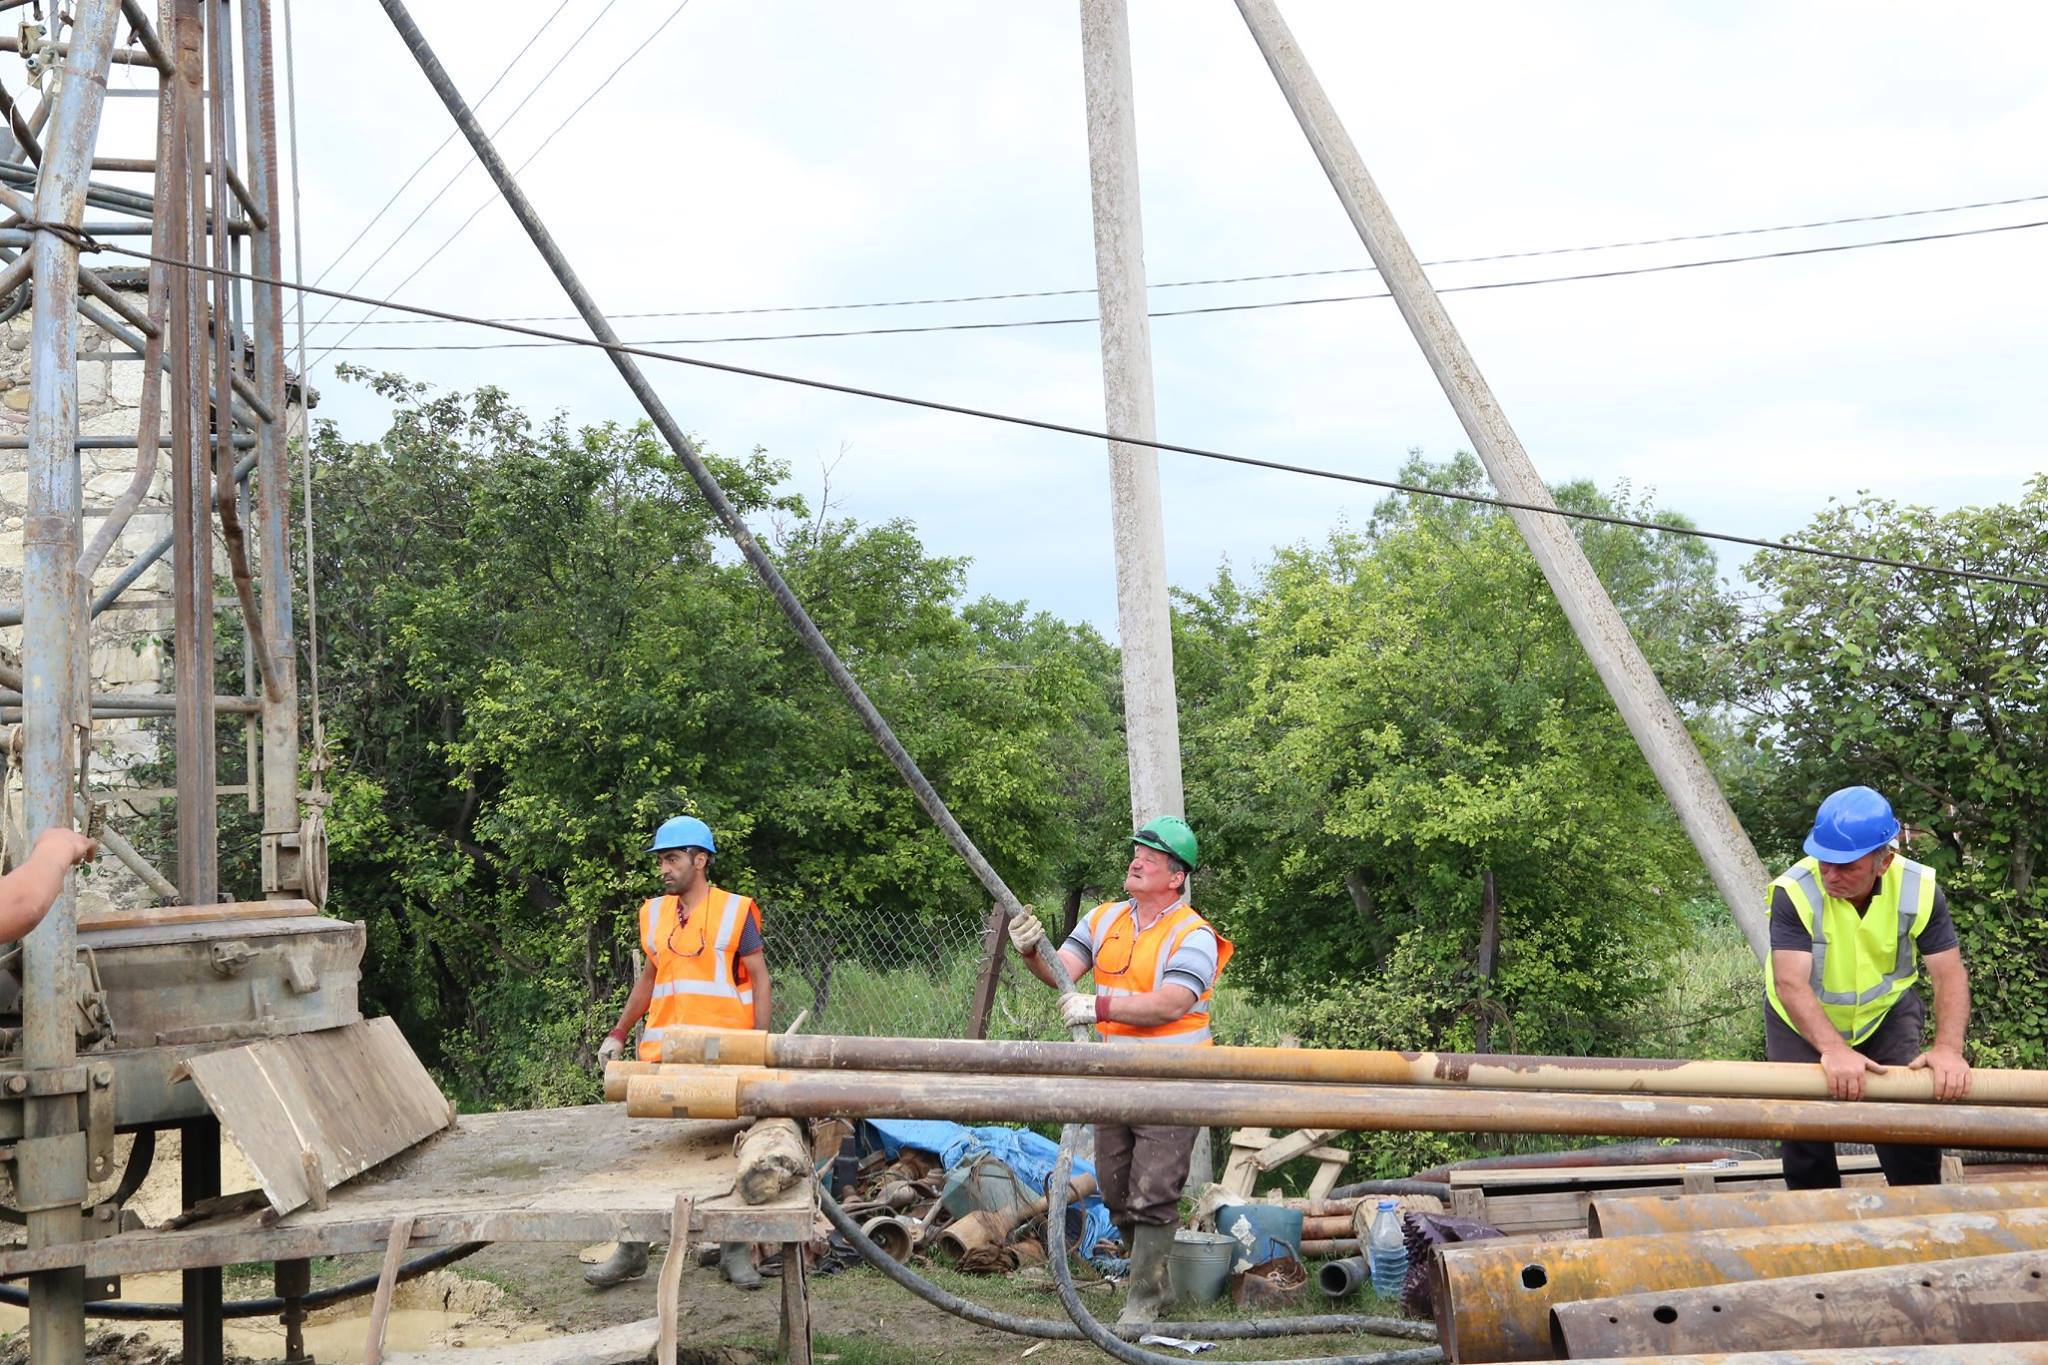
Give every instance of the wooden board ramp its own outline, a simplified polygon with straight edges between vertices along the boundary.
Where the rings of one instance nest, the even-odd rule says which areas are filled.
[[[385,1356],[385,1365],[644,1365],[654,1354],[659,1334],[659,1319],[647,1318],[636,1322],[573,1335],[525,1343],[393,1353]]]
[[[229,1138],[248,1161],[273,1212],[282,1215],[309,1204],[323,1208],[333,1188],[450,1125],[451,1106],[407,1044],[394,1019],[379,1018],[319,1032],[294,1035],[196,1055],[186,1063],[193,1080]]]
[[[76,926],[79,932],[141,928],[200,923],[212,923],[315,916],[319,911],[310,901],[299,899],[225,902],[208,904],[119,908],[79,914]]]

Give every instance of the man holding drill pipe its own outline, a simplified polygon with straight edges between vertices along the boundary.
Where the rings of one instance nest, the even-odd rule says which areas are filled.
[[[1962,1052],[1970,1007],[1969,983],[1957,936],[1933,869],[1896,854],[1901,827],[1885,797],[1869,787],[1838,789],[1822,803],[1804,847],[1808,855],[1770,884],[1770,963],[1766,971],[1766,1055],[1771,1061],[1820,1062],[1835,1099],[1861,1099],[1867,1075],[1897,1065],[1931,1071],[1937,1100],[1961,1100],[1970,1090],[1971,1072]],[[1833,1143],[1784,1142],[1784,1178],[1789,1189],[1839,1188],[1841,1181]],[[1878,1144],[1875,1151],[1890,1186],[1939,1183],[1939,1147]],[[1914,987],[1923,961],[1934,992],[1935,1042],[1923,1049],[1924,1007]]]
[[[640,942],[646,962],[613,1029],[598,1050],[599,1069],[621,1056],[630,1031],[645,1015],[647,1027],[637,1052],[641,1060],[660,1061],[662,1029],[677,1026],[767,1029],[772,1011],[759,908],[753,900],[711,885],[707,874],[716,850],[711,828],[696,817],[678,816],[662,823],[650,844],[666,894],[648,899],[640,909]],[[588,1284],[606,1289],[647,1272],[648,1245],[640,1242],[621,1242],[608,1260],[585,1273]],[[761,1286],[750,1243],[722,1244],[719,1263],[731,1285],[750,1290]]]
[[[1092,1025],[1109,1041],[1211,1046],[1209,1009],[1215,983],[1233,948],[1188,902],[1188,882],[1199,861],[1196,837],[1184,820],[1168,815],[1149,822],[1134,835],[1125,884],[1130,900],[1100,904],[1079,922],[1058,953],[1071,978],[1094,974],[1094,994],[1071,991],[1060,996],[1061,1016],[1070,1027]],[[1100,1191],[1132,1254],[1129,1287],[1119,1323],[1159,1321],[1167,1298],[1166,1265],[1178,1219],[1178,1203],[1197,1130],[1172,1126],[1101,1124],[1095,1126],[1095,1158]],[[1008,934],[1028,969],[1049,985],[1057,984],[1035,954],[1047,935],[1034,914],[1012,919]]]

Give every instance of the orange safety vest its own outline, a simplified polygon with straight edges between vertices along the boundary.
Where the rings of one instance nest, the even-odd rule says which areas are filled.
[[[759,931],[761,924],[760,908],[752,899],[711,886],[698,913],[678,924],[680,897],[662,896],[647,899],[640,911],[641,947],[655,971],[655,982],[637,1055],[643,1060],[660,1061],[661,1029],[680,1025],[750,1029],[755,1026],[752,982],[745,966],[733,957],[748,917]]]
[[[1165,964],[1192,933],[1205,928],[1214,933],[1218,944],[1216,979],[1220,977],[1234,950],[1233,945],[1184,900],[1167,911],[1140,933],[1132,901],[1099,904],[1088,916],[1089,939],[1095,946],[1092,968],[1097,996],[1139,995],[1159,988]],[[1102,1021],[1096,1026],[1104,1037],[1189,1046],[1211,1046],[1210,1009],[1214,980],[1209,991],[1204,991],[1189,1012],[1163,1024],[1147,1027],[1112,1021]]]

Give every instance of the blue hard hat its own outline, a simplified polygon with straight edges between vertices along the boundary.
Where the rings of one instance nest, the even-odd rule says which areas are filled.
[[[1827,863],[1849,863],[1890,843],[1901,833],[1901,826],[1885,796],[1867,786],[1853,786],[1834,791],[1819,806],[1812,830],[1802,846],[1807,854]]]
[[[664,821],[659,827],[646,851],[654,852],[692,847],[701,848],[710,853],[716,853],[716,848],[711,829],[704,821],[692,816],[677,816]]]

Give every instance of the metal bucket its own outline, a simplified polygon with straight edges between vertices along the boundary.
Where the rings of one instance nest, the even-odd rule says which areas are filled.
[[[1173,1298],[1181,1302],[1205,1304],[1219,1299],[1231,1273],[1232,1255],[1238,1244],[1228,1235],[1184,1230],[1176,1232],[1167,1265],[1169,1287]]]
[[[1302,1239],[1303,1215],[1301,1210],[1261,1204],[1219,1206],[1216,1215],[1216,1230],[1232,1239],[1235,1245],[1231,1270],[1240,1272],[1280,1257],[1299,1258]]]

